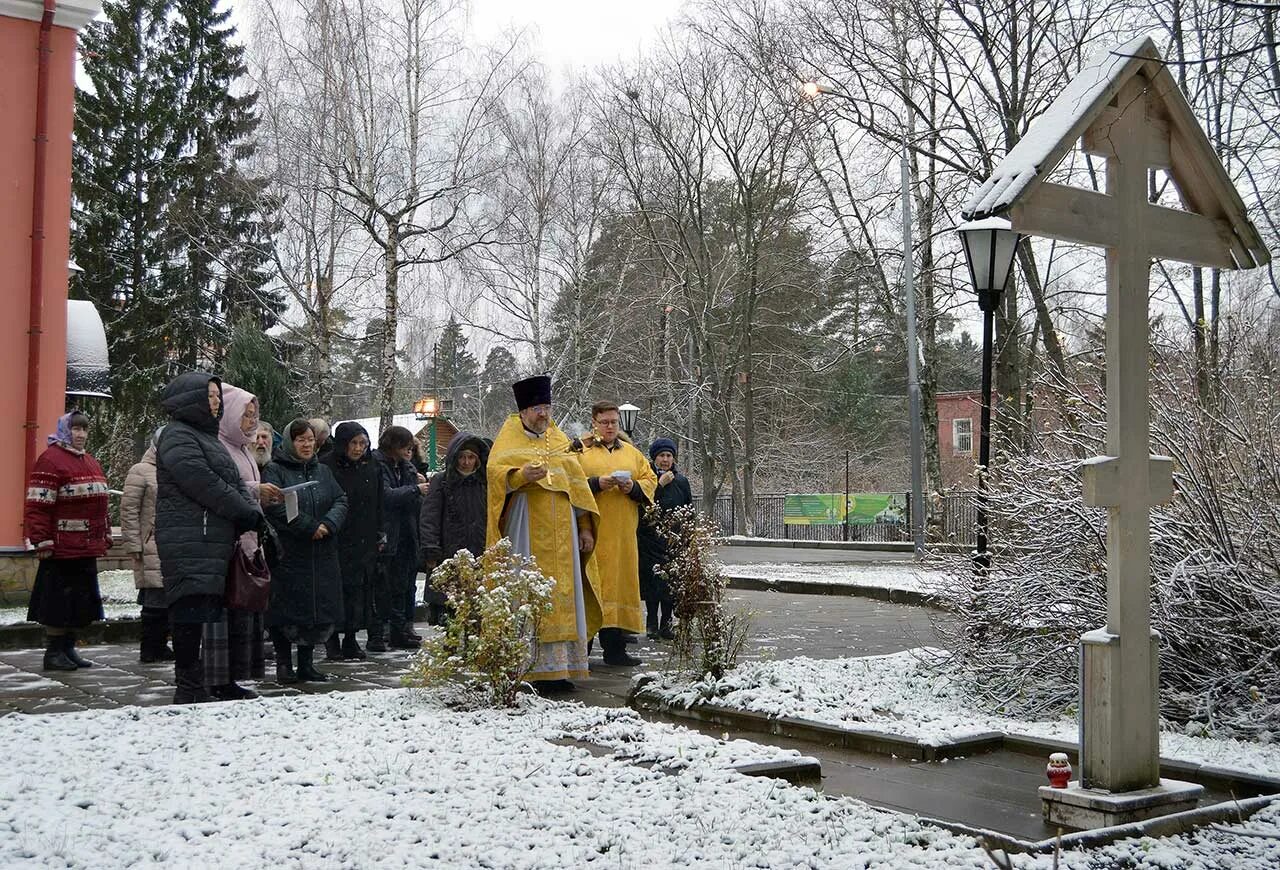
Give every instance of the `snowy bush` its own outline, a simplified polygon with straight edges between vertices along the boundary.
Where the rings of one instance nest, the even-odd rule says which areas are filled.
[[[677,669],[691,671],[718,679],[735,667],[746,640],[749,620],[745,613],[727,613],[724,597],[727,581],[715,552],[718,545],[718,526],[713,518],[699,513],[690,505],[665,512],[650,506],[647,516],[668,546],[668,560],[654,569],[671,583],[675,601],[674,615],[676,619],[672,658]]]
[[[1229,346],[1213,392],[1198,401],[1193,364],[1169,347],[1152,346],[1152,451],[1174,459],[1175,499],[1152,510],[1152,624],[1161,634],[1162,716],[1185,728],[1269,739],[1280,732],[1280,473],[1280,402],[1276,388],[1280,367],[1274,340],[1242,333]],[[1077,388],[1057,398],[1073,423],[1043,432],[1039,452],[1019,456],[996,451],[988,481],[993,564],[988,577],[980,583],[967,556],[949,557],[947,597],[958,603],[958,619],[939,618],[938,629],[958,655],[952,660],[972,694],[993,711],[1034,716],[1070,712],[1077,699],[1079,634],[1106,624],[1106,511],[1082,504],[1079,459],[1105,453],[1105,405],[1100,388]]]
[[[445,595],[454,613],[442,635],[429,639],[413,658],[403,683],[411,687],[460,686],[470,694],[469,701],[478,705],[515,706],[518,689],[535,658],[536,640],[541,620],[552,608],[551,595],[555,581],[542,575],[533,558],[513,553],[509,539],[504,538],[487,549],[479,559],[464,549],[438,566],[431,576],[434,587]]]

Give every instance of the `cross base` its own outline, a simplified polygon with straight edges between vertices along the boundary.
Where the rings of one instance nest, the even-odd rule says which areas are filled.
[[[1082,788],[1078,781],[1072,781],[1065,790],[1042,785],[1039,789],[1044,820],[1051,825],[1078,830],[1088,830],[1132,823],[1196,808],[1204,789],[1198,784],[1162,778],[1156,786],[1135,791],[1118,793]]]
[[[1145,647],[1126,649],[1122,638],[1103,629],[1083,633],[1080,640],[1080,779],[1087,788],[1114,793],[1131,792],[1155,786],[1159,781],[1158,687],[1159,683],[1158,650],[1160,635],[1150,630]]]

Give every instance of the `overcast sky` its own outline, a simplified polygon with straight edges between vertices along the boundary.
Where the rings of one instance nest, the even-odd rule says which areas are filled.
[[[473,32],[477,38],[486,41],[511,26],[533,28],[541,57],[552,70],[559,71],[566,67],[579,67],[633,57],[654,32],[678,12],[683,0],[471,0]]]

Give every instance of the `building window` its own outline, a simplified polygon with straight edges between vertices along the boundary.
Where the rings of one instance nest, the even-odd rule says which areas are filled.
[[[972,418],[957,418],[952,421],[953,455],[973,455],[973,423]]]

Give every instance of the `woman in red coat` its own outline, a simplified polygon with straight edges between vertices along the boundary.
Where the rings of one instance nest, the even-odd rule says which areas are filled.
[[[26,494],[24,519],[25,533],[40,561],[28,609],[28,620],[45,625],[47,645],[43,663],[44,670],[71,670],[93,666],[75,650],[75,631],[104,618],[95,560],[105,554],[112,540],[108,514],[108,485],[99,463],[85,451],[90,419],[80,411],[72,411],[58,419],[56,432],[47,439],[49,445],[33,466]]]

